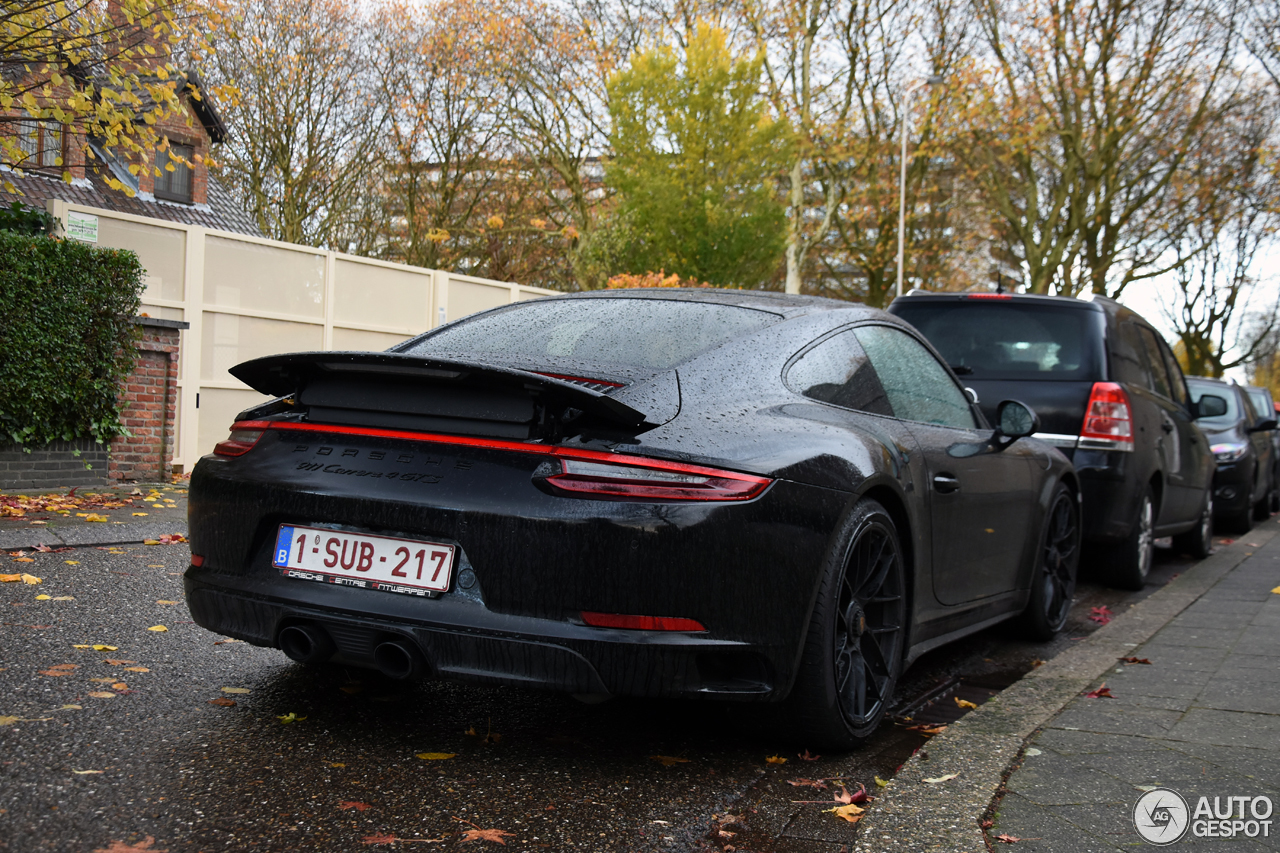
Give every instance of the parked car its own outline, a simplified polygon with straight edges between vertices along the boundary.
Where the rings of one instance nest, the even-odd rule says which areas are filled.
[[[1277,422],[1273,411],[1260,413],[1255,409],[1250,395],[1240,386],[1209,378],[1189,377],[1187,381],[1193,401],[1208,395],[1216,395],[1227,400],[1227,411],[1220,416],[1200,419],[1218,465],[1213,482],[1215,516],[1227,530],[1239,533],[1247,532],[1256,520],[1269,518],[1273,494],[1275,453],[1272,438]]]
[[[1037,437],[1054,445],[1072,459],[1082,484],[1084,538],[1104,568],[1106,581],[1121,588],[1140,589],[1149,573],[1155,538],[1173,535],[1178,546],[1195,556],[1207,556],[1212,546],[1212,456],[1204,435],[1194,421],[1200,412],[1188,394],[1181,370],[1165,341],[1141,316],[1112,300],[987,293],[959,294],[911,294],[892,302],[889,312],[913,324],[937,349],[990,415],[996,402],[1007,398],[1020,399],[1036,411],[1044,428]]]
[[[1269,505],[1269,512],[1280,512],[1280,430],[1272,430],[1271,434],[1273,453],[1272,476],[1269,491],[1270,496]],[[1255,411],[1260,418],[1276,418],[1276,409],[1270,390],[1266,388],[1255,386],[1244,386],[1245,391],[1254,405]]]
[[[264,357],[232,368],[235,376],[277,400],[242,413],[228,438],[194,468],[190,489],[191,565],[185,576],[187,602],[198,625],[311,662],[331,660],[407,679],[426,675],[598,695],[667,696],[786,702],[796,738],[828,748],[850,746],[870,735],[883,715],[903,666],[930,649],[1012,617],[1033,637],[1050,638],[1067,619],[1079,557],[1078,481],[1066,457],[1033,438],[1034,413],[1013,400],[998,407],[994,431],[938,356],[909,326],[873,308],[823,299],[756,292],[645,290],[565,295],[518,303],[458,320],[384,353],[315,352]]]

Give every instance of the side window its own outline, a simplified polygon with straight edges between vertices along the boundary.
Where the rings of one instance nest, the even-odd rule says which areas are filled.
[[[977,423],[965,394],[942,365],[925,347],[909,335],[895,328],[884,326],[862,326],[854,331],[878,377],[896,417],[908,420],[969,429],[977,428]]]
[[[883,389],[865,353],[852,332],[842,332],[831,337],[809,350],[793,364],[787,375],[787,383],[794,390],[808,397],[842,407],[880,415],[893,416],[893,412]]]
[[[1172,399],[1181,404],[1185,405],[1189,402],[1189,397],[1182,371],[1174,355],[1163,339],[1156,339],[1165,363],[1170,383]]]
[[[1145,327],[1139,327],[1142,338],[1145,344],[1148,366],[1152,381],[1152,390],[1168,399],[1173,398],[1166,366],[1156,336],[1153,331]]]
[[[1138,327],[1134,323],[1125,322],[1119,324],[1119,333],[1111,342],[1111,352],[1113,380],[1119,382],[1144,388],[1151,388],[1151,381],[1147,370],[1143,353],[1145,346]]]

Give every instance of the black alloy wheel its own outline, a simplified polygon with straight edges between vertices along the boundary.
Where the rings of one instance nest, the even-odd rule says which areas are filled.
[[[1021,616],[1021,630],[1028,638],[1040,641],[1050,641],[1065,625],[1072,605],[1080,557],[1080,528],[1078,504],[1071,490],[1061,482],[1055,490],[1045,521],[1036,563],[1031,580],[1030,595],[1026,608]]]
[[[879,503],[868,499],[857,504],[846,524],[846,546],[831,558],[815,607],[797,680],[783,709],[800,740],[819,749],[851,749],[873,734],[889,705],[900,672],[906,633],[905,569],[897,530],[890,516]]]

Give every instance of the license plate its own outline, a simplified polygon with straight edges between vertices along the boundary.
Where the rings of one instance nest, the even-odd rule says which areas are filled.
[[[287,577],[418,595],[434,595],[448,590],[455,557],[455,546],[431,542],[291,525],[280,525],[272,563]]]

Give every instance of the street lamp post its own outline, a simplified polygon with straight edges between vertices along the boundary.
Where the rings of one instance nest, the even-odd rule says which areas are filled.
[[[907,128],[909,123],[908,112],[911,96],[918,90],[926,86],[937,87],[943,84],[943,78],[939,76],[931,76],[925,80],[909,87],[903,95],[900,114],[901,118],[900,188],[898,227],[896,282],[896,296],[900,298],[903,294],[904,268],[905,220],[905,187],[907,168]]]

